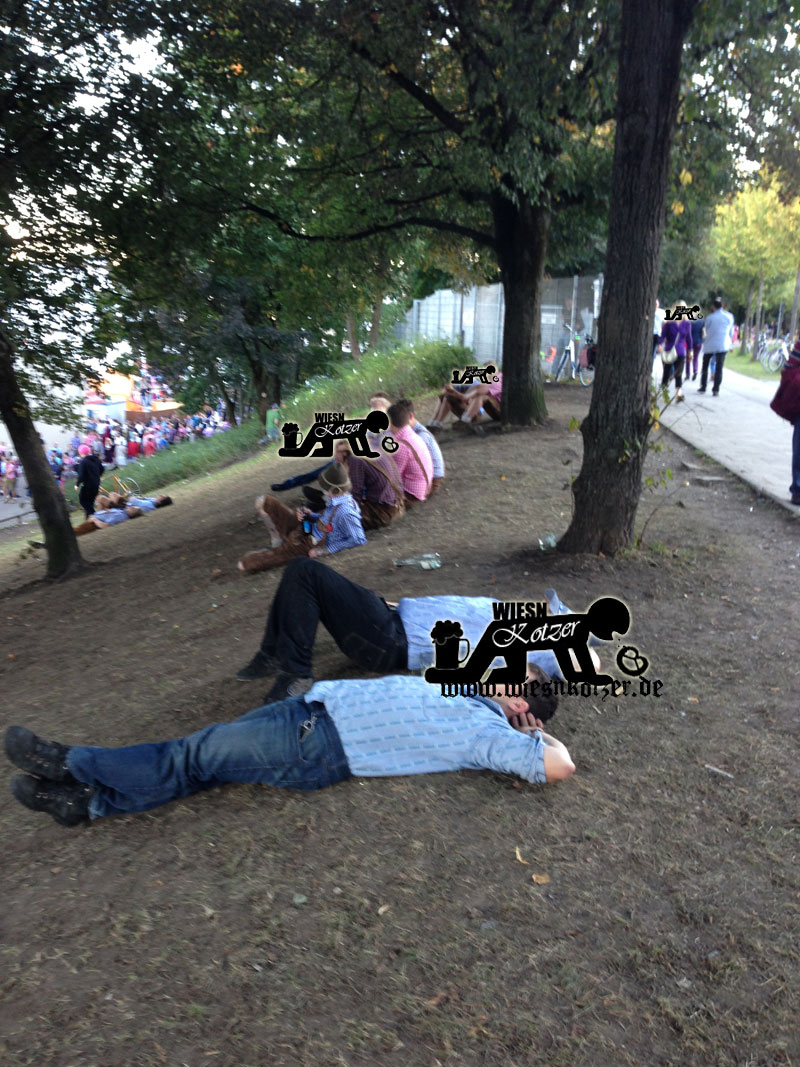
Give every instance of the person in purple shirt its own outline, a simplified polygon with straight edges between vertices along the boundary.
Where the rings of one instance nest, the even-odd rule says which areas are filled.
[[[691,380],[696,381],[699,368],[699,359],[703,349],[703,342],[705,330],[705,318],[691,320],[690,325],[692,344],[691,353],[687,351],[687,355],[686,376],[688,381],[691,370]]]
[[[663,370],[661,389],[667,388],[670,380],[674,373],[675,385],[675,400],[680,403],[685,399],[682,393],[683,375],[687,352],[692,353],[691,323],[687,319],[673,320],[664,320],[660,338],[659,350],[662,356]],[[679,307],[685,306],[684,301],[678,301],[674,306],[673,312]]]

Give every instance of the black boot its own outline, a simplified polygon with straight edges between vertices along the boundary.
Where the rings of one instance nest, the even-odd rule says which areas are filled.
[[[62,783],[76,784],[76,780],[67,768],[66,759],[70,748],[58,743],[45,741],[26,728],[17,725],[13,725],[7,728],[4,739],[5,754],[13,764],[29,774],[55,782]]]
[[[61,826],[74,827],[88,820],[89,816],[89,801],[93,792],[92,787],[82,783],[68,784],[54,782],[21,775],[11,779],[11,792],[18,801],[29,809],[49,813]]]

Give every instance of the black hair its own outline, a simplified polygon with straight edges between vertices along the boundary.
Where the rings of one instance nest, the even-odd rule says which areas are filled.
[[[558,696],[552,683],[551,677],[545,673],[543,669],[532,663],[529,667],[530,678],[528,684],[529,691],[527,696],[523,697],[528,706],[528,711],[544,723],[553,717],[558,706]]]

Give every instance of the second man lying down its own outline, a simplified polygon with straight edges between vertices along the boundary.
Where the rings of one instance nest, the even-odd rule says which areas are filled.
[[[272,602],[261,646],[251,661],[235,675],[240,681],[249,681],[278,675],[264,703],[304,694],[313,686],[312,665],[313,648],[318,624],[325,626],[342,652],[364,669],[382,674],[405,670],[418,671],[430,663],[432,654],[430,631],[437,619],[458,619],[472,648],[494,615],[492,598],[482,597],[443,596],[402,599],[396,607],[332,569],[306,558],[295,558],[287,566]],[[551,677],[563,678],[552,650],[530,652],[529,661]],[[565,610],[552,590],[548,596],[550,612],[557,614]]]

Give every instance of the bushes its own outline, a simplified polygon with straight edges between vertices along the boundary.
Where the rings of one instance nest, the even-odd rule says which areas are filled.
[[[360,362],[340,366],[332,376],[318,376],[308,380],[305,387],[281,409],[286,418],[303,426],[312,424],[316,411],[340,411],[351,417],[366,412],[369,394],[379,390],[395,398],[414,395],[441,387],[450,378],[452,367],[462,367],[473,358],[469,349],[442,341],[423,341],[403,346],[391,351],[365,355]]]

